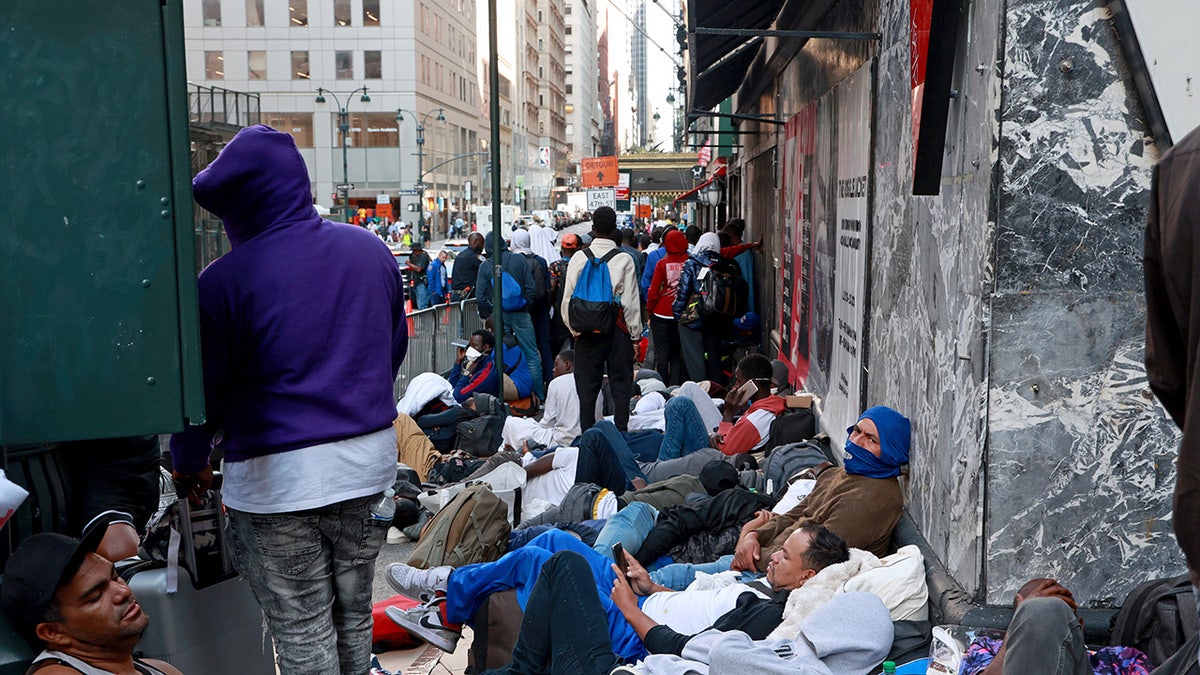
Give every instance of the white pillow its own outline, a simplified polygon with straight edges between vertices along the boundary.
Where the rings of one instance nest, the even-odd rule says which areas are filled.
[[[899,549],[896,553],[881,559],[882,565],[863,572],[846,581],[841,590],[845,592],[868,592],[877,595],[888,608],[894,621],[907,620],[928,620],[928,590],[926,582],[923,556],[915,545],[909,545]]]

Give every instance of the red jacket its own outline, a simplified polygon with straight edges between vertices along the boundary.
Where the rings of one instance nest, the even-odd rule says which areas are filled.
[[[769,395],[752,404],[735,423],[721,421],[717,431],[724,439],[717,448],[727,455],[734,455],[746,452],[750,452],[766,439],[776,417],[786,409],[785,399],[776,395]]]
[[[684,264],[688,258],[686,237],[680,231],[672,229],[666,233],[664,244],[667,254],[656,264],[647,295],[647,307],[651,313],[662,318],[673,318],[672,304],[675,299],[679,278]]]

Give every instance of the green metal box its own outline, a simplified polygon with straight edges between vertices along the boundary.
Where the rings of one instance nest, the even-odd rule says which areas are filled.
[[[203,402],[195,286],[186,83],[181,0],[128,0],[64,5],[43,0],[3,0],[0,9],[0,181],[0,446],[178,431],[188,422],[203,422]]]

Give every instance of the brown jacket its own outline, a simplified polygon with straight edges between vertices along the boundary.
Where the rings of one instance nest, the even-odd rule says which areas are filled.
[[[848,474],[840,467],[831,467],[822,472],[812,493],[786,514],[777,517],[757,530],[761,550],[758,566],[764,573],[771,554],[780,549],[785,540],[803,521],[812,520],[826,527],[843,538],[850,547],[862,549],[881,557],[886,555],[892,532],[900,517],[903,504],[903,498],[897,478],[880,479]]]
[[[1200,357],[1200,274],[1195,274],[1200,244],[1200,132],[1198,128],[1165,153],[1154,169],[1144,248],[1144,267],[1147,313],[1146,367],[1150,386],[1184,434],[1178,458],[1173,520],[1176,537],[1194,577],[1200,570]]]

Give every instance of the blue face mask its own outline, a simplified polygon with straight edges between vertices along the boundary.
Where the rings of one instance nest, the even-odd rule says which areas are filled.
[[[899,475],[901,467],[891,465],[864,448],[847,440],[845,444],[844,469],[849,474],[881,479]]]

